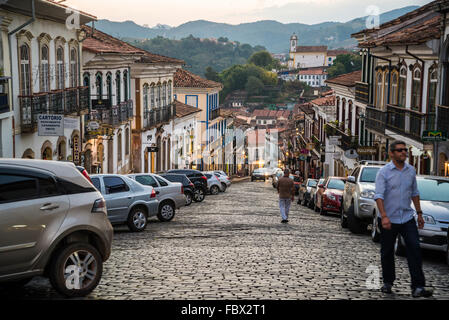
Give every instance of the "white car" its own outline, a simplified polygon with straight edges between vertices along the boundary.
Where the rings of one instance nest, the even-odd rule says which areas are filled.
[[[213,195],[217,195],[220,192],[224,192],[224,189],[222,184],[218,177],[212,172],[212,173],[207,172],[203,172],[207,179],[207,188],[209,193]]]
[[[215,171],[213,172],[209,172],[207,173],[215,174],[218,178],[220,181],[222,185],[223,192],[225,192],[227,188],[231,186],[232,183],[231,182],[230,178],[222,171]]]

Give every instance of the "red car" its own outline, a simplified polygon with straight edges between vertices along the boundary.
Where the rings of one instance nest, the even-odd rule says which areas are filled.
[[[340,208],[342,204],[342,199],[346,178],[340,177],[328,177],[323,184],[318,186],[319,190],[316,195],[316,206],[319,210],[321,215],[327,214],[327,212],[331,212],[340,213]]]

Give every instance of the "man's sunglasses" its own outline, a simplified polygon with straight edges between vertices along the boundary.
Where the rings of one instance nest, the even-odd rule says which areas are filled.
[[[408,149],[406,148],[398,148],[400,149],[395,149],[392,151],[401,152],[408,152]]]

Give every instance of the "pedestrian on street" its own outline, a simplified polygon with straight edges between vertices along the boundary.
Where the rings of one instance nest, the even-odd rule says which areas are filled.
[[[280,178],[277,185],[277,189],[279,194],[279,205],[282,219],[281,223],[288,223],[288,217],[291,204],[294,200],[295,188],[293,180],[289,178],[290,173],[290,169],[284,169],[284,177]]]
[[[379,170],[376,179],[376,184],[375,199],[379,210],[378,223],[380,229],[381,245],[381,262],[384,286],[380,290],[385,293],[392,293],[392,288],[395,277],[395,271],[394,250],[396,239],[400,234],[405,242],[409,269],[411,277],[412,297],[431,297],[434,291],[425,288],[425,279],[423,271],[418,229],[422,229],[424,225],[420,203],[419,192],[417,188],[416,176],[416,172],[413,166],[405,162],[407,158],[407,148],[405,142],[401,141],[395,141],[390,146],[389,154],[392,161]],[[414,211],[411,207],[412,200],[418,216],[418,228],[414,218]]]

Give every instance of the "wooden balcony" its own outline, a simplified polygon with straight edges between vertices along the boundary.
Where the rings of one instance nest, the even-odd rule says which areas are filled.
[[[366,116],[365,123],[366,129],[368,129],[379,133],[383,135],[385,135],[386,120],[386,112],[383,111],[375,108],[374,106],[368,105],[366,108]]]
[[[339,146],[338,147],[345,151],[350,149],[354,149],[358,147],[359,145],[358,140],[359,142],[359,138],[358,136],[354,136],[348,133],[343,131],[342,129],[331,123],[327,123],[325,127],[325,131],[328,137],[333,136],[340,136],[341,145]]]
[[[408,109],[406,109],[391,105],[387,106],[386,128],[398,134],[412,139],[419,142],[422,142],[422,137],[423,131],[431,130],[435,130],[435,120],[436,122],[435,114],[424,114]]]
[[[147,130],[159,125],[162,125],[167,123],[172,119],[174,118],[175,114],[174,104],[165,107],[153,109],[154,110],[148,110],[144,112],[143,127]]]
[[[356,101],[367,104],[369,103],[369,84],[364,82],[356,82],[355,91],[355,97]]]

